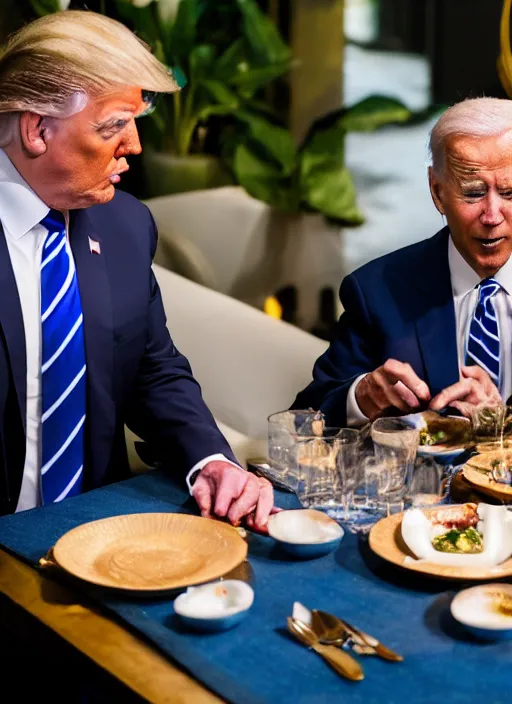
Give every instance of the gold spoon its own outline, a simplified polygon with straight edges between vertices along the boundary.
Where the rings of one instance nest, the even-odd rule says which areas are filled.
[[[395,662],[403,661],[403,657],[385,646],[376,638],[368,634],[353,626],[346,621],[326,612],[318,610],[313,610],[312,615],[312,622],[314,630],[318,637],[321,632],[319,639],[322,643],[334,645],[343,645],[347,640],[347,632],[357,646],[370,648],[377,655],[384,659]],[[371,654],[367,650],[364,654]]]
[[[288,630],[302,643],[313,650],[319,655],[339,674],[348,679],[355,681],[359,681],[364,679],[364,673],[362,667],[352,656],[345,652],[330,645],[321,644],[318,638],[310,627],[303,622],[288,616],[287,621]]]

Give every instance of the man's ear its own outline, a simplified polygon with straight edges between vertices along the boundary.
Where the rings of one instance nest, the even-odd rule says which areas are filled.
[[[23,148],[32,157],[42,156],[47,150],[47,142],[49,135],[49,129],[46,118],[32,112],[25,111],[21,113],[19,122],[20,130],[20,137]]]
[[[430,166],[428,170],[429,185],[432,199],[436,208],[441,215],[445,214],[444,208],[442,204],[441,192],[440,183],[438,179],[435,174],[432,166]]]

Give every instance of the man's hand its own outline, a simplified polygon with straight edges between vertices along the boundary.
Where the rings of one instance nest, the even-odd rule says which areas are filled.
[[[355,390],[355,396],[360,410],[372,421],[377,418],[387,414],[391,411],[396,414],[406,414],[416,411],[423,404],[430,400],[430,392],[427,384],[418,377],[410,365],[390,358],[384,364],[363,378],[358,384]]]
[[[456,408],[466,417],[470,417],[474,407],[480,405],[494,406],[503,403],[499,391],[487,373],[477,365],[461,367],[462,379],[458,382],[441,391],[430,403],[430,408],[437,411],[449,406]]]
[[[193,485],[192,493],[197,502],[203,517],[208,517],[213,514],[219,517],[227,517],[234,526],[239,525],[242,518],[246,516],[247,527],[258,531],[265,532],[269,514],[275,512],[273,505],[273,488],[270,482],[265,478],[257,477],[253,474],[224,461],[211,461],[204,466]]]

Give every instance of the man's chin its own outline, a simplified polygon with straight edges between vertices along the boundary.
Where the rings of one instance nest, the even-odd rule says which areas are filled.
[[[475,266],[472,268],[481,273],[483,272],[487,276],[492,276],[504,266],[510,257],[511,253],[508,248],[506,250],[502,249],[501,251],[492,251],[483,254],[480,252],[475,258]]]
[[[105,204],[109,202],[114,198],[116,190],[113,184],[108,184],[108,186],[86,194],[80,199],[81,204],[75,207],[82,208],[91,207],[89,206]]]

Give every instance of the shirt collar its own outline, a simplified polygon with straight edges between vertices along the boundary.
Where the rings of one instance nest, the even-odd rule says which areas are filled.
[[[449,265],[452,289],[454,297],[463,296],[475,288],[481,282],[481,278],[470,266],[465,260],[456,248],[450,236],[449,240],[448,253]],[[501,286],[507,294],[512,294],[512,255],[503,266],[493,277]]]
[[[10,237],[18,239],[28,232],[48,214],[49,208],[37,195],[18,172],[4,151],[0,149],[0,219]]]

